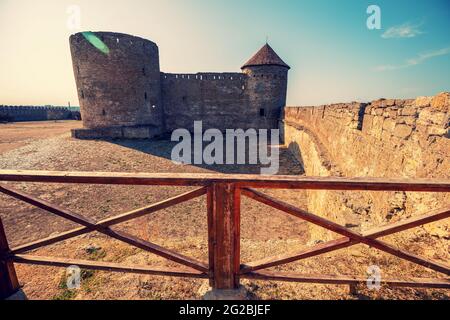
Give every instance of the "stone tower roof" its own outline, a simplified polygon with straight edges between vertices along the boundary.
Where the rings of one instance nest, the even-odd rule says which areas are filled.
[[[252,66],[267,65],[273,65],[285,67],[289,69],[291,68],[277,55],[277,54],[270,46],[270,45],[266,43],[252,58],[241,67],[241,69]]]

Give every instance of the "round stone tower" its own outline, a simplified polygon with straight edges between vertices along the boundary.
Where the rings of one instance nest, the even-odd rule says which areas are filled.
[[[161,131],[163,126],[163,116],[161,92],[161,80],[158,48],[156,44],[145,39],[125,34],[106,32],[84,32],[75,34],[70,37],[70,45],[77,88],[84,128],[78,132],[78,137],[83,138],[83,129],[87,138],[95,138],[95,135],[112,137],[137,138],[147,138],[148,131]]]
[[[258,121],[260,128],[273,129],[278,128],[278,124],[282,111],[286,104],[287,86],[288,72],[290,68],[276,53],[267,43],[241,68],[243,73],[247,75],[247,83],[246,90],[248,94],[249,105]]]

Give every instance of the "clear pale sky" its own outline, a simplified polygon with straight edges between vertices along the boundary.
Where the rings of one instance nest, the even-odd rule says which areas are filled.
[[[407,0],[339,0],[284,1],[274,0],[70,0],[0,0],[0,104],[25,105],[66,105],[69,100],[72,105],[78,105],[68,43],[68,35],[80,31],[113,31],[132,34],[152,40],[159,45],[162,71],[186,73],[205,71],[239,71],[240,66],[265,43],[267,35],[272,48],[291,66],[288,94],[288,105],[313,105],[332,102],[365,101],[380,98],[404,98],[450,91],[450,0],[411,1]],[[381,30],[369,30],[366,25],[367,7],[376,3],[381,9]],[[81,25],[79,30],[71,30],[67,25],[68,15],[67,8],[71,5],[78,5],[81,10]]]

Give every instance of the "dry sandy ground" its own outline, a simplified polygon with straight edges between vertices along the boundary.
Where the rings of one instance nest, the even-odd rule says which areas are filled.
[[[193,172],[259,173],[259,166],[246,166],[204,167],[177,165],[170,161],[171,142],[166,140],[152,141],[81,141],[70,138],[69,129],[80,126],[79,122],[68,122],[0,125],[0,169],[17,169],[79,171],[168,172]],[[56,268],[15,265],[25,292],[30,299],[199,299],[207,284],[204,280],[170,278],[102,272],[83,272],[82,289],[74,291],[65,289],[65,270]],[[63,207],[97,220],[151,204],[190,189],[180,187],[139,187],[13,183],[7,184]],[[207,241],[205,199],[202,197],[116,227],[186,255],[207,261]],[[242,217],[242,263],[314,245],[308,241],[308,226],[301,221],[243,198]],[[448,291],[399,288],[382,288],[379,292],[360,287],[357,295],[350,295],[347,286],[281,283],[243,280],[253,299],[448,299]],[[433,277],[435,273],[370,249],[363,245],[284,266],[277,269],[310,274],[365,275],[367,267],[375,264],[381,267],[385,276],[397,277],[401,275]],[[176,266],[176,264],[108,238],[100,234],[92,233],[38,250],[31,254],[119,262],[130,264],[161,266]],[[8,238],[12,247],[73,228],[74,224],[0,194],[0,215],[6,227]],[[420,229],[415,234],[411,244],[406,245],[404,239],[386,239],[413,252],[444,261],[448,261],[448,248],[436,239],[429,237]],[[266,190],[269,194],[300,207],[306,207],[305,193],[300,191]],[[300,166],[286,150],[281,148],[281,174],[303,174]]]
[[[0,154],[10,150],[18,148],[38,139],[43,139],[65,133],[67,133],[68,130],[81,127],[81,122],[77,121],[44,121],[42,122],[33,122],[11,123],[0,123]]]

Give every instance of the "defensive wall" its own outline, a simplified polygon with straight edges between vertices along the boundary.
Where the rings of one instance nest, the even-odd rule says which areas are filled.
[[[7,122],[15,122],[36,121],[59,120],[67,120],[71,119],[76,120],[80,120],[80,116],[78,111],[74,111],[68,108],[64,107],[38,106],[10,106],[0,105],[0,121]]]
[[[285,142],[292,152],[303,165],[308,176],[376,177],[399,178],[450,178],[450,151],[449,128],[450,93],[442,93],[434,97],[421,97],[411,100],[382,99],[365,104],[357,102],[309,107],[286,107],[283,124]],[[448,202],[448,195],[442,194],[400,192],[368,192],[310,191],[308,199],[310,211],[335,219],[340,223],[359,230],[366,230],[373,225],[396,221],[409,216],[422,213]],[[448,224],[436,223],[425,227],[436,237],[449,237],[450,231]],[[330,238],[332,234],[316,229],[316,236],[320,239]]]

